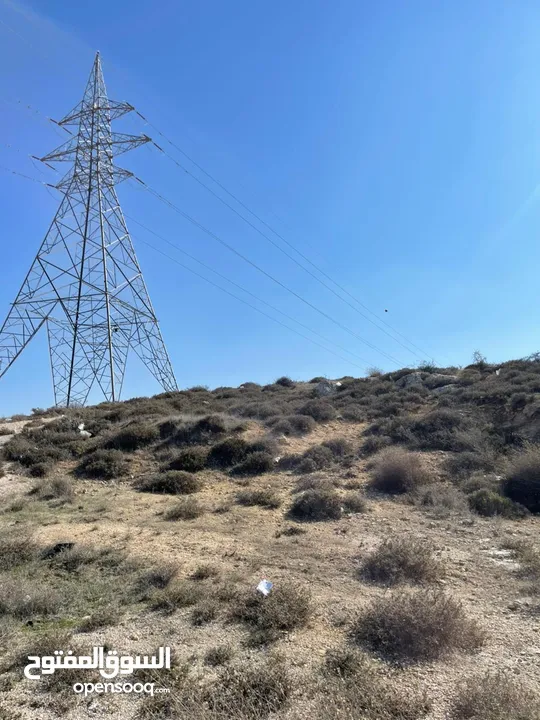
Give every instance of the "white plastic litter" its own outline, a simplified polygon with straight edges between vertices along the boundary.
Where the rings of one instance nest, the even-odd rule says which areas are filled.
[[[84,430],[85,426],[85,424],[84,423],[80,423],[78,426],[78,430]]]
[[[495,373],[497,377],[498,376],[500,375],[500,369],[497,369]]]
[[[265,596],[268,596],[274,584],[267,580],[263,579],[264,580],[261,580],[256,589],[259,592]]]

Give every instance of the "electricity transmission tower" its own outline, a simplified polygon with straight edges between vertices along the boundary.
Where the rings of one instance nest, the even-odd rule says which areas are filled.
[[[44,324],[47,328],[55,401],[58,406],[84,405],[92,387],[99,387],[106,400],[115,401],[120,397],[128,351],[131,347],[166,391],[177,390],[176,381],[116,194],[115,185],[132,174],[113,165],[113,157],[148,142],[151,138],[111,132],[111,122],[134,109],[130,104],[108,100],[102,73],[100,58],[97,53],[82,101],[58,123],[62,128],[76,127],[68,142],[40,159],[45,162],[73,161],[73,166],[56,187],[65,194],[35,259],[0,331],[0,376],[1,378]]]

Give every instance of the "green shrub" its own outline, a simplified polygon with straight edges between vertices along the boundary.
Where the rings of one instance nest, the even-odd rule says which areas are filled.
[[[525,517],[528,513],[527,509],[523,506],[510,500],[491,490],[484,488],[472,492],[468,497],[469,508],[478,514],[486,517],[495,516],[500,516],[515,519],[519,519]]]
[[[360,577],[366,581],[384,585],[394,585],[404,582],[414,582],[419,583],[432,582],[442,577],[442,570],[439,564],[433,557],[431,549],[423,540],[396,537],[387,539],[374,551],[363,560],[359,573]]]
[[[112,449],[99,449],[87,455],[81,460],[76,469],[76,473],[79,475],[92,478],[113,479],[127,474],[129,470],[129,465],[121,451]]]
[[[352,637],[359,643],[389,659],[404,663],[437,660],[453,650],[471,651],[481,646],[484,641],[484,634],[475,621],[468,618],[459,602],[439,591],[427,592],[423,589],[412,592],[394,592],[376,600],[373,604],[360,613],[352,628]]]
[[[245,459],[233,467],[230,474],[241,476],[250,476],[262,474],[271,471],[274,467],[274,460],[271,454],[264,451],[256,451],[248,454]]]
[[[142,479],[137,485],[137,489],[142,492],[160,493],[178,495],[191,494],[202,490],[202,482],[193,474],[188,472],[171,470],[157,475]]]
[[[298,496],[294,501],[289,512],[290,516],[298,520],[309,521],[319,521],[340,519],[342,512],[340,499],[338,494],[332,491],[316,490],[307,490]]]
[[[212,443],[226,435],[230,428],[230,424],[225,417],[218,415],[208,415],[197,421],[184,423],[169,440],[174,444],[179,445],[207,445]]]
[[[129,452],[142,448],[154,442],[158,439],[160,434],[158,428],[154,425],[143,423],[132,423],[124,428],[105,443],[104,447]]]
[[[172,460],[169,466],[171,470],[187,471],[193,473],[201,471],[205,468],[207,461],[208,453],[206,449],[194,446],[183,450]]]
[[[511,500],[524,506],[532,513],[540,513],[540,448],[533,447],[514,459],[502,484],[502,493]]]
[[[375,458],[370,485],[374,490],[390,494],[400,494],[411,492],[428,483],[430,479],[428,471],[424,467],[421,457],[417,454],[398,447],[392,447],[380,452]]]

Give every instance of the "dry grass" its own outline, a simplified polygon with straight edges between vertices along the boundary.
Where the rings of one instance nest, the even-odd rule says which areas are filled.
[[[247,490],[239,492],[236,497],[236,500],[238,504],[246,506],[253,506],[257,505],[269,509],[275,509],[281,506],[281,501],[274,491],[267,489],[261,489],[259,490]]]
[[[540,716],[540,697],[520,683],[519,680],[504,673],[496,673],[478,677],[472,677],[458,688],[457,692],[451,703],[448,715],[448,720],[538,720]]]
[[[481,646],[484,641],[484,634],[475,621],[468,618],[459,602],[439,591],[426,592],[418,590],[413,592],[395,592],[375,602],[360,614],[352,629],[352,637],[360,644],[388,659],[400,662],[419,662],[435,660],[455,650],[471,651]]]
[[[187,499],[180,501],[165,512],[164,517],[167,521],[186,520],[193,520],[201,516],[205,511],[203,507],[193,498],[187,498]]]

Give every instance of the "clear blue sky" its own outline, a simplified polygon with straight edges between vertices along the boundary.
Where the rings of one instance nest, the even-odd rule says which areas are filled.
[[[131,102],[179,146],[365,304],[442,364],[467,364],[477,347],[493,362],[539,350],[540,90],[540,6],[531,0],[483,0],[444,2],[400,0],[376,4],[357,0],[231,0],[95,1],[89,6],[57,0],[21,3],[0,0],[0,164],[54,183],[53,171],[34,168],[27,155],[43,155],[63,140],[41,115],[59,118],[80,100],[96,49],[100,51],[110,97]],[[278,325],[182,269],[137,239],[144,239],[197,269],[196,265],[131,223],[135,246],[181,387],[237,385],[244,381],[270,382],[282,373],[300,379],[361,374],[361,370]],[[169,161],[146,146],[122,157],[121,163],[307,299],[407,366],[419,361],[318,284]],[[118,189],[124,211],[326,337],[387,371],[396,366],[270,282],[152,197],[126,183]],[[58,202],[42,186],[0,171],[1,250],[0,314],[4,317],[45,233]],[[0,415],[53,404],[45,336],[37,337],[0,382]],[[137,358],[129,358],[124,396],[149,395],[160,390]],[[155,133],[133,115],[116,122],[117,131]],[[337,350],[362,367],[366,364]]]

